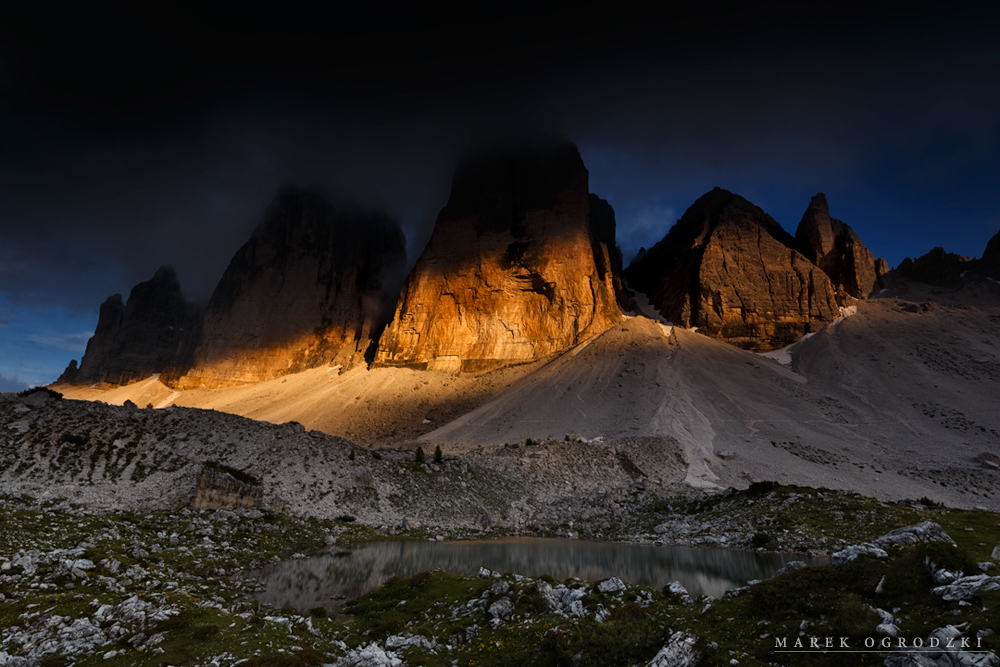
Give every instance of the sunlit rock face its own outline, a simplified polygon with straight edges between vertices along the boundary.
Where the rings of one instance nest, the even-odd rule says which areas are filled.
[[[396,278],[405,270],[405,238],[398,224],[379,213],[333,206],[316,192],[285,186],[280,190],[251,237],[235,254],[207,306],[201,336],[189,370],[166,374],[165,381],[176,388],[222,387],[263,381],[323,365],[339,365],[342,370],[363,363],[395,301]]]
[[[83,384],[104,383],[121,386],[182,363],[188,342],[197,332],[199,313],[196,307],[185,300],[173,268],[165,265],[159,269],[151,280],[140,283],[133,288],[126,304],[122,304],[121,295],[110,296],[101,307],[97,328],[87,347],[78,371],[72,375],[72,381]]]
[[[375,365],[476,372],[508,364],[532,361],[567,349],[603,331],[623,319],[615,297],[623,293],[620,276],[620,256],[614,243],[615,225],[612,207],[588,191],[588,173],[575,146],[568,144],[548,148],[514,151],[468,160],[456,171],[448,204],[440,211],[431,239],[407,279],[392,322],[382,337],[375,360]]]
[[[659,243],[637,255],[624,274],[629,286],[647,294],[660,313],[676,325],[697,328],[699,332],[749,350],[761,351],[779,348],[810,332],[818,330],[839,315],[835,289],[826,273],[795,249],[795,241],[774,219],[745,199],[720,188],[716,188],[697,200]]]
[[[887,272],[887,265],[884,259],[876,259],[850,226],[839,220],[830,217],[828,204],[824,193],[819,193],[813,197],[798,226],[795,236],[797,247],[803,255],[823,270],[834,284],[849,295],[856,298],[868,298],[877,287],[882,287],[882,275]]]

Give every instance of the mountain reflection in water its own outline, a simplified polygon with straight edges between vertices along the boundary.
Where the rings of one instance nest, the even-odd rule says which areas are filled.
[[[616,576],[626,582],[661,587],[673,581],[680,581],[693,596],[708,595],[719,597],[728,589],[743,586],[748,580],[768,578],[789,561],[800,560],[813,564],[828,560],[785,554],[775,554],[669,546],[660,547],[541,538],[507,538],[498,540],[455,542],[388,541],[367,544],[345,555],[328,555],[315,558],[274,563],[250,574],[266,585],[266,590],[256,595],[257,599],[279,608],[290,605],[301,610],[330,604],[341,597],[353,598],[379,587],[392,576],[409,576],[427,570],[439,569],[458,574],[475,574],[481,567],[535,577],[547,574],[560,581],[574,576],[590,582]]]

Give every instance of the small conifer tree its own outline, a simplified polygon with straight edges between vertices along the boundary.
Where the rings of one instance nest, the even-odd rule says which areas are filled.
[[[435,449],[433,460],[434,464],[441,464],[443,461],[443,454],[441,449],[439,445]]]
[[[354,461],[356,458],[355,451],[352,449],[349,454],[349,460]]]
[[[425,455],[422,447],[418,446],[416,450],[415,459],[417,463],[423,463],[425,460]]]

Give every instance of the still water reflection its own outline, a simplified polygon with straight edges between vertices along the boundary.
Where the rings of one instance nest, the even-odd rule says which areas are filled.
[[[616,576],[627,582],[661,587],[672,581],[678,580],[695,596],[706,594],[719,597],[728,589],[745,585],[748,580],[768,578],[790,560],[803,560],[810,564],[826,560],[790,555],[665,546],[661,547],[541,538],[508,538],[497,540],[454,542],[430,542],[398,541],[370,543],[348,554],[274,563],[250,574],[265,584],[268,589],[255,597],[278,608],[290,605],[303,610],[332,603],[336,599],[356,597],[380,586],[392,576],[409,576],[425,570],[439,569],[460,574],[474,574],[482,567],[503,572],[513,572],[534,577],[547,574],[558,580],[574,577],[591,581]]]

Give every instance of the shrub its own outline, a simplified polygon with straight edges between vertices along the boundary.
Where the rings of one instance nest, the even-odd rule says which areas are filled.
[[[62,394],[46,387],[41,386],[37,386],[17,393],[17,396],[24,397],[37,393],[46,393],[52,398],[59,400],[63,398]]]
[[[295,654],[280,654],[252,657],[241,663],[244,667],[309,667],[315,665],[320,665],[326,662],[324,654],[311,647],[304,647]]]
[[[220,630],[218,626],[213,624],[202,626],[192,632],[192,638],[198,641],[205,641],[214,635],[218,634]]]
[[[763,495],[779,488],[779,483],[772,481],[762,481],[760,482],[753,482],[748,488],[745,493],[749,495]]]

